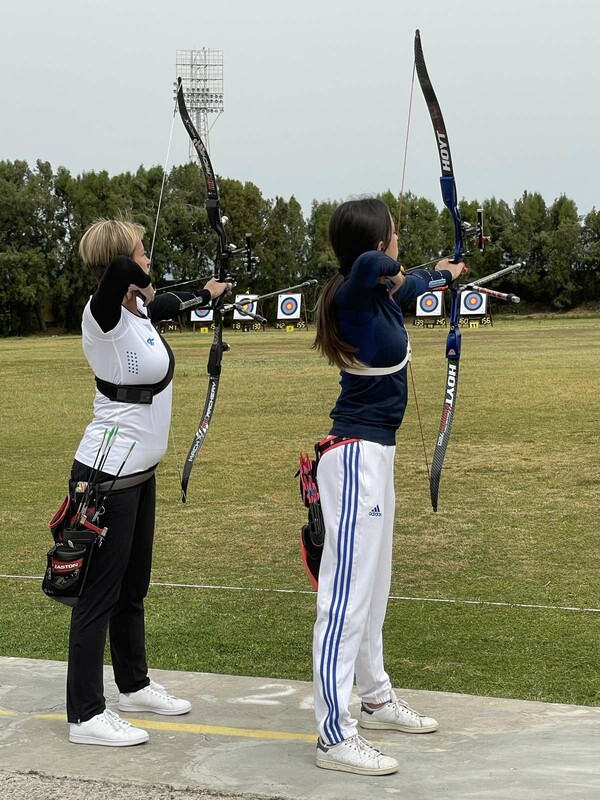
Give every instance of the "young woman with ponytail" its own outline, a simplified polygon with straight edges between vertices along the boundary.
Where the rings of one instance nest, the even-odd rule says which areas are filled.
[[[394,473],[395,438],[407,404],[407,365],[410,358],[410,345],[400,305],[428,291],[430,281],[444,278],[449,283],[462,273],[466,265],[442,259],[435,270],[418,270],[405,276],[398,262],[398,241],[388,207],[379,200],[367,198],[344,202],[333,212],[328,233],[340,269],[323,289],[317,305],[317,329],[314,347],[341,371],[340,393],[330,416],[333,422],[328,436],[319,445],[317,478],[326,533],[320,567],[313,649],[315,705],[318,733],[316,764],[323,768],[370,775],[389,774],[399,770],[397,760],[382,753],[358,734],[357,722],[364,728],[394,730],[409,733],[435,732],[439,724],[432,718],[420,715],[395,695],[384,665],[382,631],[391,581],[392,544],[395,508]],[[349,704],[355,674],[361,705],[359,722],[350,714]]]

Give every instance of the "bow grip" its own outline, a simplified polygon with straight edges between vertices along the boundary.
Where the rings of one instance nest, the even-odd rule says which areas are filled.
[[[453,361],[458,361],[460,357],[461,345],[461,332],[458,326],[451,328],[448,334],[446,342],[446,358]]]

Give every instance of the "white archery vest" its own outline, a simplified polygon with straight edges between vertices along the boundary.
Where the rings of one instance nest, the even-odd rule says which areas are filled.
[[[155,395],[151,404],[114,402],[96,390],[94,401],[94,418],[85,431],[74,458],[92,467],[106,429],[115,426],[119,429],[103,471],[115,475],[132,443],[136,444],[121,474],[124,475],[146,470],[160,462],[167,450],[172,400],[172,382],[163,391]],[[152,384],[159,382],[166,374],[169,367],[169,355],[156,330],[147,316],[142,302],[138,300],[138,308],[144,317],[137,316],[124,307],[121,308],[121,319],[114,329],[105,334],[92,315],[89,300],[83,312],[82,324],[84,353],[95,375],[106,381],[120,385]]]

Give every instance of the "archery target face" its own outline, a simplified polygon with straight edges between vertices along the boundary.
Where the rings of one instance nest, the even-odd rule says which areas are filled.
[[[258,295],[254,294],[247,294],[243,295],[235,295],[235,302],[236,304],[244,306],[247,311],[253,314],[257,314],[257,303],[253,302]],[[251,317],[235,308],[233,314],[233,320],[242,320],[247,321],[251,320]]]
[[[488,296],[476,291],[463,291],[460,296],[460,314],[465,316],[474,315],[483,315],[487,313],[487,297]]]
[[[301,305],[301,294],[286,294],[279,296],[278,301],[277,319],[297,319],[300,317]]]
[[[439,317],[443,315],[444,309],[442,297],[443,293],[441,292],[428,292],[417,298],[416,313],[417,317]]]
[[[209,307],[204,308],[193,309],[190,314],[190,322],[209,322],[213,320],[213,309]]]

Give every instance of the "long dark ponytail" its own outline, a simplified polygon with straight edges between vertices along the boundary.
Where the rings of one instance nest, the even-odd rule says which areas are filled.
[[[343,369],[357,365],[356,350],[340,336],[333,308],[333,298],[358,257],[368,251],[377,249],[379,242],[383,242],[385,250],[392,239],[393,228],[389,210],[386,204],[376,198],[363,198],[345,202],[336,208],[330,220],[328,235],[339,265],[339,272],[332,277],[321,292],[316,307],[316,336],[312,347],[326,357],[329,363]]]

